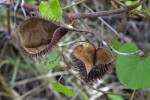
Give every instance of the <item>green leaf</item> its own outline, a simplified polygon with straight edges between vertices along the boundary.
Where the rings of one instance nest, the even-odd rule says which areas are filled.
[[[149,89],[149,98],[150,96],[150,87]]]
[[[120,42],[118,41],[118,37],[115,37],[115,38],[111,44],[110,45],[111,47],[112,45],[114,49],[118,51],[121,46]],[[112,53],[116,56],[118,55],[116,53]]]
[[[62,11],[58,0],[51,0],[51,1],[48,5],[46,2],[42,1],[41,2],[39,8],[39,10],[42,16],[52,20],[58,21],[62,21]]]
[[[35,0],[25,0],[26,3],[31,4],[33,5],[37,3],[37,1]]]
[[[135,54],[137,55],[129,56],[124,56],[118,55],[117,58],[117,65],[116,67],[117,75],[121,83],[128,86],[132,89],[136,89],[143,88],[150,86],[150,77],[149,79],[150,73],[150,57],[145,58],[147,59],[141,60],[139,54]],[[135,44],[131,43],[128,43],[124,44],[124,45],[120,47],[119,51],[122,52],[127,53],[131,53],[137,51],[138,49]]]
[[[57,56],[59,55],[55,52],[52,52],[49,56],[47,60],[46,67],[47,71],[48,70],[52,69],[58,65],[60,61],[60,57]]]
[[[135,10],[141,10],[142,9],[142,5],[139,5],[138,7],[130,11],[131,13],[138,14],[139,12]],[[133,5],[138,3],[138,1],[126,1],[126,5],[130,5],[128,6]]]
[[[73,96],[73,92],[65,86],[59,83],[57,83],[50,81],[50,82],[52,86],[55,90],[64,94],[69,97],[72,97]]]
[[[121,45],[119,41],[118,42],[118,37],[115,37],[115,38],[111,44],[109,45],[113,46],[114,49],[117,50],[121,47]]]
[[[108,94],[107,96],[109,100],[124,100],[123,97],[116,95],[112,95]]]

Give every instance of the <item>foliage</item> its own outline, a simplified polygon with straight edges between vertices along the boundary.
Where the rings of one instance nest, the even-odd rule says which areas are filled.
[[[136,10],[141,10],[142,9],[142,5],[139,5],[137,8],[130,11],[132,13],[137,14],[140,13]],[[138,3],[138,1],[126,1],[126,5],[130,5],[128,6],[133,5]]]
[[[59,83],[57,83],[50,81],[51,84],[55,90],[64,94],[69,97],[72,97],[73,96],[73,92],[65,86]]]
[[[47,3],[43,1],[40,3],[39,10],[42,16],[49,19],[56,21],[62,21],[62,11],[59,3],[58,0],[51,0],[51,1],[48,5]]]
[[[60,57],[57,56],[59,55],[55,52],[52,52],[49,56],[47,60],[46,67],[47,70],[51,70],[52,69],[58,65],[60,61]]]
[[[25,0],[26,3],[31,4],[36,4],[37,1],[35,0]]]
[[[142,60],[140,59],[140,55],[138,54],[131,56],[124,56],[118,55],[117,58],[117,64],[116,68],[117,74],[121,83],[128,86],[132,89],[137,89],[146,87],[150,86],[150,77],[149,79],[150,73],[150,65],[149,67],[150,61],[150,57],[145,58],[147,59]],[[125,44],[119,48],[119,51],[122,52],[127,53],[131,53],[137,51],[138,49],[135,44],[131,43],[127,43]]]
[[[112,95],[108,94],[107,96],[109,100],[124,100],[123,97],[115,95]]]
[[[118,51],[121,46],[120,42],[118,41],[118,37],[116,37],[111,44],[111,45],[114,49]],[[114,53],[115,57],[116,56],[118,55]]]

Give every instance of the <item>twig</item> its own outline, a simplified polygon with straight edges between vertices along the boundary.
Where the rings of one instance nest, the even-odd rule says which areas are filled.
[[[9,36],[10,33],[10,9],[8,9],[7,12],[7,30]],[[7,5],[7,8],[9,8],[9,5]]]
[[[63,8],[61,9],[64,10],[65,10],[69,8],[79,4],[87,0],[81,0],[77,2],[70,5]]]
[[[136,4],[132,5],[126,5],[117,0],[113,0],[113,1],[121,6],[123,6],[125,8],[129,8],[133,9],[137,7],[147,1],[148,0],[142,0]]]
[[[132,9],[126,8],[121,8],[112,10],[98,12],[92,13],[81,13],[77,14],[71,13],[65,13],[63,14],[70,17],[70,19],[78,19],[89,18],[93,18],[101,16],[106,16],[110,15],[119,14],[121,13],[130,11]]]
[[[3,92],[0,92],[0,96],[4,96],[8,98],[14,99],[15,98],[11,95]]]
[[[40,89],[41,89],[45,88],[47,83],[45,81],[44,83],[40,85],[37,87],[36,87],[29,91],[25,93],[20,97],[19,97],[14,100],[24,100],[22,99],[29,95],[31,95],[31,94],[36,92]]]
[[[113,1],[121,6],[125,7],[126,8],[132,8],[134,5],[130,5],[130,6],[124,4],[117,0],[111,0]],[[150,18],[145,16],[140,13],[138,14],[134,14],[136,15],[150,21]],[[142,3],[146,4],[144,3],[148,0],[142,0],[142,1],[136,4],[134,4],[138,6],[141,5]],[[148,12],[147,12],[147,8],[144,6],[146,10],[146,11],[148,14],[150,17],[150,13]]]
[[[148,0],[142,0],[142,1],[134,5],[129,6],[125,6],[125,8],[120,8],[112,10],[106,11],[97,12],[93,13],[83,13],[77,14],[65,13],[63,13],[67,15],[72,19],[76,19],[89,18],[93,18],[101,16],[105,16],[109,15],[118,14],[125,12],[127,12],[133,9],[134,9],[143,3],[147,1]]]
[[[145,3],[143,4],[146,11],[149,16],[150,16],[150,14],[147,8]]]
[[[119,5],[123,7],[125,7],[125,4],[124,4],[117,0],[111,0],[113,1]]]
[[[10,39],[11,35],[14,33],[16,26],[16,13],[20,0],[17,0],[17,2],[14,8],[14,23],[13,28],[9,36],[8,34],[6,37],[8,39]]]
[[[130,99],[131,100],[133,100],[134,95],[136,91],[137,90],[134,90]]]
[[[35,77],[27,79],[20,81],[15,82],[13,86],[14,87],[19,85],[23,85],[28,83],[31,82],[38,80],[39,80],[52,77],[62,75],[63,71],[61,72],[57,72],[52,74],[50,73],[51,74],[42,75]],[[66,72],[65,74],[67,74]]]
[[[65,72],[71,68],[67,63],[63,54],[62,53],[62,57],[64,61],[67,66],[68,67],[64,70],[63,74],[62,74],[57,82],[59,83],[65,73]]]
[[[71,41],[67,43],[61,44],[60,42],[59,46],[65,46],[73,44],[78,42],[80,40],[78,39]]]
[[[26,14],[26,13],[23,6],[24,4],[24,0],[22,0],[21,4],[21,8],[23,13],[25,17],[27,17]]]
[[[14,96],[13,94],[9,88],[8,87],[5,80],[4,79],[0,74],[0,86],[3,87],[3,88],[6,93],[0,92],[0,96],[1,95],[11,98],[12,100],[16,98],[15,94]]]
[[[0,3],[3,3],[7,0],[1,0]]]
[[[131,53],[122,53],[117,51],[110,46],[104,41],[103,40],[103,44],[113,52],[119,55],[126,56],[132,56],[137,54],[141,52],[141,50]]]
[[[96,39],[101,43],[99,44],[103,43],[102,44],[113,52],[119,55],[126,56],[130,56],[135,55],[141,52],[141,50],[131,53],[124,53],[117,51],[114,49],[112,48],[114,47],[108,46],[110,45],[106,43],[108,42],[106,42],[99,37],[93,32],[91,31],[94,36],[95,34]]]
[[[9,8],[0,9],[0,11],[3,11],[11,9],[13,7],[9,7]]]
[[[104,94],[109,94],[122,96],[130,98],[132,96],[129,94],[123,94],[110,92],[106,92],[99,89],[95,88],[92,86],[88,84],[81,79],[72,72],[69,70],[68,70],[70,74],[71,74],[80,81],[84,84],[93,89],[94,90],[95,90]]]
[[[109,28],[121,39],[122,39],[121,35],[119,35],[119,33],[112,27],[105,21],[100,17],[97,18],[101,21]],[[84,4],[82,4],[83,6],[87,8],[90,12],[95,13],[95,12],[86,5]]]
[[[77,14],[71,13],[65,13],[64,11],[63,16],[65,18],[76,19],[89,18],[93,18],[101,16],[106,16],[110,15],[119,14],[125,12],[127,12],[133,9],[134,9],[143,3],[147,1],[148,0],[142,0],[142,1],[134,5],[129,6],[125,6],[125,8],[121,8],[112,10],[104,11],[92,13],[81,13]],[[39,10],[38,7],[39,6],[34,5],[24,4],[24,7],[30,8],[35,10]],[[16,5],[18,8],[17,4],[16,2]],[[20,0],[16,1],[18,2]]]
[[[122,96],[131,98],[130,97],[132,96],[129,94],[123,94],[110,92],[106,92],[99,89],[97,89],[85,82],[77,76],[72,72],[69,70],[68,70],[70,74],[71,74],[80,81],[89,87],[95,90],[104,94],[109,94]],[[70,67],[70,65],[66,62],[65,58],[63,58],[65,63],[66,64],[69,69]]]

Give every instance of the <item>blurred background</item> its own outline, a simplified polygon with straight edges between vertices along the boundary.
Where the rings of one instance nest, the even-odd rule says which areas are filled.
[[[74,94],[73,97],[70,98],[54,90],[48,81],[57,81],[64,71],[66,66],[62,59],[58,66],[53,69],[49,71],[45,69],[46,61],[39,59],[34,59],[24,54],[19,48],[16,34],[18,25],[26,18],[25,15],[26,12],[26,16],[34,15],[38,15],[39,13],[36,7],[40,4],[41,0],[0,0],[0,100],[129,100],[129,98],[118,96],[109,95],[103,94],[92,89],[82,83],[67,71],[61,80],[60,83],[66,86],[72,90]],[[122,43],[128,42],[132,42],[136,44],[142,51],[141,55],[143,58],[149,56],[150,38],[150,16],[135,15],[130,13],[124,13],[120,14],[112,15],[102,17],[104,21],[118,32],[123,37],[125,41],[119,40]],[[100,44],[93,35],[89,33],[69,32],[64,36],[62,40],[55,49],[63,54],[71,66],[71,71],[76,74],[78,74],[74,71],[74,67],[72,64],[70,55],[75,47],[78,45],[77,41],[84,40],[92,42],[98,49]],[[73,26],[80,29],[84,29],[88,28],[90,29],[109,44],[113,41],[116,36],[113,31],[97,18],[85,18],[83,21],[79,20],[75,20]],[[93,84],[93,87],[106,91],[118,93],[128,93],[132,94],[133,91],[128,87],[122,85],[119,81],[116,74],[115,69],[108,77],[103,80],[98,81]],[[87,0],[83,3],[95,12],[113,9],[119,7],[110,0]],[[73,13],[87,13],[91,12],[82,4],[80,4],[73,7],[64,10],[64,12]],[[135,96],[140,100],[150,100],[148,88],[136,90]],[[62,8],[72,4],[73,2],[77,2],[80,0],[59,0],[60,4]],[[148,0],[145,7],[150,8],[150,1]],[[146,12],[143,6],[141,12],[144,15]],[[63,19],[64,24],[68,20]],[[27,6],[21,6],[25,4]],[[48,2],[50,1],[44,0]],[[28,6],[33,5],[35,6]]]

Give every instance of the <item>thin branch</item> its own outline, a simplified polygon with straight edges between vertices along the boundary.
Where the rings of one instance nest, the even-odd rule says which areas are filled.
[[[112,27],[104,20],[100,17],[97,18],[102,22],[115,33],[118,37],[122,39],[121,36],[122,35],[118,35],[120,34]],[[90,12],[95,13],[92,9],[90,9],[87,5],[83,4],[83,6],[87,8]]]
[[[77,5],[87,0],[81,0],[77,2],[72,4],[72,5],[67,6],[61,9],[64,10],[65,10],[69,8]]]
[[[117,0],[111,0],[113,1],[119,5],[123,7],[126,7],[124,6],[126,5],[121,2]]]
[[[121,13],[130,11],[132,9],[126,8],[121,8],[112,10],[98,12],[92,13],[81,13],[77,14],[71,13],[65,13],[63,14],[70,17],[70,19],[78,19],[89,18],[93,18],[101,16],[106,16],[110,15],[119,14]]]
[[[150,16],[150,14],[147,8],[145,3],[143,4],[146,11],[149,16]]]
[[[133,9],[134,9],[143,3],[147,1],[148,0],[142,0],[142,1],[134,5],[129,6],[125,6],[125,8],[120,8],[112,10],[98,12],[92,13],[78,13],[80,14],[69,13],[63,12],[63,16],[64,18],[75,19],[89,18],[93,18],[101,16],[106,16],[110,15],[119,14],[125,12],[127,12]],[[24,7],[36,10],[38,11],[39,9],[39,7],[35,5],[24,4]]]
[[[82,80],[82,79],[77,76],[72,72],[69,70],[68,70],[70,74],[71,74],[80,81],[84,84],[93,89],[104,94],[109,94],[122,96],[130,98],[132,96],[129,94],[123,94],[110,92],[106,92],[99,89],[95,88]],[[66,65],[67,65],[67,68],[70,68],[70,66],[66,61],[64,57],[62,56]]]
[[[126,8],[130,8],[134,6],[135,5],[131,5],[129,6],[124,4],[117,0],[111,0],[113,1],[121,6],[125,7]],[[140,13],[138,14],[134,14],[136,15],[150,21],[150,18],[145,16]],[[137,6],[138,4],[138,6],[142,4],[142,3],[145,4],[145,2],[148,0],[142,0],[142,1],[136,4]],[[146,7],[145,9],[147,9]],[[145,7],[146,6],[144,6],[144,7]],[[147,10],[146,11],[147,13]],[[149,13],[148,14],[149,16]]]
[[[137,90],[134,90],[130,99],[131,100],[133,100],[134,95],[136,91]]]
[[[19,85],[23,85],[28,83],[31,82],[38,80],[40,80],[48,78],[62,75],[63,71],[61,72],[56,72],[52,74],[50,73],[45,75],[41,75],[36,77],[26,79],[19,81],[15,82],[13,86],[14,87]],[[66,72],[65,74],[67,74]]]
[[[7,31],[9,35],[10,33],[10,9],[8,9],[7,12]],[[9,8],[9,5],[7,5],[7,8]]]
[[[73,44],[78,42],[80,40],[78,39],[74,40],[73,40],[67,43],[62,44],[60,43],[57,45],[61,46],[65,46]]]
[[[0,96],[4,96],[8,98],[14,99],[13,95],[8,94],[3,92],[0,92]]]
[[[20,0],[17,0],[17,2],[14,8],[14,24],[13,29],[10,34],[10,35],[7,35],[6,38],[9,39],[10,39],[11,36],[14,32],[16,27],[16,13]]]
[[[95,38],[106,47],[112,51],[113,52],[119,55],[126,56],[132,56],[137,54],[141,52],[141,50],[131,53],[124,53],[117,51],[114,49],[112,49],[114,48],[108,45],[110,44],[106,44],[108,43],[103,40],[98,36],[96,35],[98,34],[96,34],[90,30],[93,35],[95,35]]]
[[[126,56],[132,56],[137,54],[141,52],[141,50],[131,53],[122,53],[117,51],[110,46],[104,41],[103,42],[104,46],[105,46],[113,52],[119,55]]]
[[[1,0],[0,3],[2,3],[6,2],[6,0]]]
[[[125,8],[120,8],[112,10],[98,12],[92,13],[83,13],[77,14],[65,13],[63,13],[67,15],[72,19],[76,19],[89,18],[93,18],[101,16],[106,16],[115,14],[119,14],[125,12],[127,12],[133,9],[134,9],[143,3],[147,1],[146,0],[142,0],[142,1],[134,5],[129,6],[125,6]]]
[[[30,95],[31,95],[31,94],[36,92],[40,89],[46,88],[47,84],[47,82],[45,82],[40,85],[36,87],[31,90],[29,90],[29,91],[25,93],[21,96],[15,99],[16,100],[22,100],[26,97]]]
[[[24,4],[24,0],[22,0],[21,4],[21,8],[23,13],[25,17],[27,17],[26,14],[26,13],[23,6]]]
[[[66,61],[64,55],[62,53],[62,57],[64,61],[67,66],[68,67],[64,70],[63,74],[62,74],[57,82],[59,83],[66,71],[70,69],[71,68]]]
[[[109,94],[122,96],[130,98],[132,96],[129,94],[123,94],[110,92],[106,92],[99,89],[95,88],[92,86],[88,84],[81,79],[72,72],[69,70],[68,70],[70,74],[71,74],[80,81],[84,84],[93,89],[94,90],[95,90],[104,94]]]
[[[131,8],[132,9],[137,7],[147,1],[148,0],[142,0],[136,4],[132,5],[126,5],[121,2],[117,0],[111,0],[113,1],[121,6],[123,6],[125,8]]]

